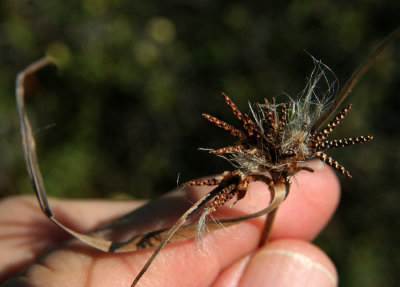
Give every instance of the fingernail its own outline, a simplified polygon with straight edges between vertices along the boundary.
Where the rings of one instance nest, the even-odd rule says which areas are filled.
[[[252,259],[243,275],[240,286],[254,286],[297,287],[330,287],[337,286],[337,276],[329,271],[326,267],[303,254],[291,250],[279,249],[267,249],[260,252]]]

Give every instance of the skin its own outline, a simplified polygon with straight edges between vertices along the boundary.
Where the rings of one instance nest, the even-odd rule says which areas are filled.
[[[311,162],[314,173],[301,172],[296,175],[289,196],[280,207],[271,235],[271,242],[261,248],[257,247],[264,218],[259,218],[218,231],[207,233],[196,248],[192,239],[169,244],[163,249],[140,281],[138,286],[318,286],[336,286],[337,274],[333,264],[325,253],[309,242],[323,229],[336,209],[339,199],[340,187],[335,173],[328,167],[318,162]],[[6,286],[129,286],[155,248],[151,248],[128,253],[115,254],[101,252],[74,240],[70,240],[68,235],[45,217],[34,198],[30,196],[4,198],[0,203],[0,280]],[[199,187],[175,194],[174,199],[162,198],[148,205],[143,202],[133,201],[83,200],[51,200],[50,204],[57,218],[68,226],[80,232],[90,231],[127,213],[133,209],[141,207],[133,218],[138,228],[154,228],[154,224],[160,224],[160,214],[168,226],[176,219],[170,214],[184,212],[189,203],[208,191],[208,187]],[[264,208],[269,199],[269,193],[264,184],[256,182],[252,184],[245,198],[240,201],[231,208],[227,207],[217,211],[216,217],[254,212]],[[128,226],[122,225],[115,229],[120,231]]]

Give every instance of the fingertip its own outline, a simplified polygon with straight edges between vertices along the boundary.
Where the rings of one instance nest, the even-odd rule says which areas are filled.
[[[257,251],[248,264],[238,285],[242,287],[249,286],[279,286],[283,287],[288,286],[306,286],[311,287],[316,286],[320,287],[337,286],[338,280],[337,272],[335,266],[326,254],[317,247],[308,242],[299,240],[289,239],[285,239],[271,242]]]
[[[294,179],[288,197],[279,208],[271,238],[283,238],[292,237],[310,240],[314,238],[323,228],[331,218],[338,205],[340,197],[340,184],[336,173],[329,167],[320,161],[312,161],[307,165],[313,168],[314,172],[310,172],[304,171],[297,174]]]

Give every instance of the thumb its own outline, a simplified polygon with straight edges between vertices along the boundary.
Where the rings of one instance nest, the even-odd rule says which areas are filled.
[[[337,273],[333,264],[326,254],[322,252],[319,248],[308,242],[294,239],[287,239],[273,241],[258,250],[252,257],[243,273],[242,277],[238,286],[242,287],[249,286],[277,286],[282,287],[289,286],[326,287],[337,286]]]

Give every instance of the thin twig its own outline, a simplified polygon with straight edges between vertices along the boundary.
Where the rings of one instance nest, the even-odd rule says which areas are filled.
[[[335,112],[338,108],[351,92],[354,87],[367,70],[373,65],[381,54],[400,36],[400,28],[398,28],[390,34],[383,40],[379,43],[377,47],[368,55],[357,69],[353,73],[338,94],[335,100],[335,102],[326,113],[326,114],[317,121],[312,127],[312,131],[316,131],[320,129],[324,122],[331,118]]]
[[[262,246],[268,242],[272,228],[274,222],[278,209],[277,207],[276,209],[266,215],[266,220],[261,236],[259,246]]]

